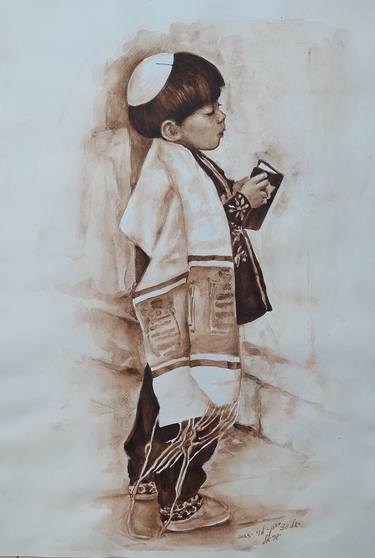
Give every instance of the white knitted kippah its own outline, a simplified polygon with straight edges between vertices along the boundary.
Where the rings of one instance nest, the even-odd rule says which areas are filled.
[[[132,74],[127,87],[127,96],[128,104],[132,106],[140,105],[151,101],[161,90],[167,81],[173,67],[174,57],[174,53],[159,53],[144,59],[137,65]]]

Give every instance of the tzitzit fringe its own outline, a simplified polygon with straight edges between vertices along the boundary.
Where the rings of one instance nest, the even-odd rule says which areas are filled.
[[[130,497],[131,501],[127,517],[127,526],[129,535],[137,538],[148,539],[148,536],[135,534],[131,527],[131,520],[134,509],[135,498],[138,488],[142,481],[152,473],[159,473],[172,466],[182,457],[182,462],[175,488],[175,498],[170,510],[168,519],[163,525],[159,533],[159,538],[163,534],[172,520],[174,510],[177,504],[189,465],[198,453],[214,441],[220,439],[234,424],[237,414],[237,407],[238,401],[231,404],[218,407],[211,403],[208,406],[205,413],[196,423],[194,419],[190,419],[185,423],[181,423],[179,432],[176,437],[168,442],[168,446],[150,465],[149,463],[156,427],[160,415],[155,418],[150,440],[145,446],[145,460],[139,478],[130,491]],[[214,428],[206,434],[200,437],[200,433],[205,431],[215,420],[219,420]],[[197,449],[192,456],[193,448]]]

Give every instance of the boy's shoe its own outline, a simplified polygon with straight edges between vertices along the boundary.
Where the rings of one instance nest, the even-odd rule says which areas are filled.
[[[230,512],[228,506],[223,503],[208,496],[204,495],[202,498],[202,504],[198,510],[186,519],[178,520],[172,520],[167,527],[167,531],[179,532],[190,531],[201,528],[214,526],[222,524],[226,522],[230,519]]]
[[[161,527],[161,523],[158,511],[159,511],[158,503],[156,498],[140,501],[137,500],[128,502],[123,532],[127,534],[131,538],[135,540],[144,539],[142,540],[152,539],[158,537]]]
[[[154,500],[157,496],[157,490],[156,485],[154,481],[149,481],[151,482],[143,483],[141,482],[138,487],[135,496],[135,501]],[[129,485],[128,490],[130,495],[134,489],[135,485]]]

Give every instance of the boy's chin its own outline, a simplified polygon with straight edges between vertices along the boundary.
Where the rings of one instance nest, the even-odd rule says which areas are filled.
[[[208,151],[216,149],[219,145],[221,141],[222,137],[220,134],[217,138],[209,143],[205,143],[197,141],[198,142],[177,142],[186,147],[189,149],[197,150]]]
[[[220,137],[222,136],[218,137],[217,141],[213,142],[209,145],[200,147],[200,149],[204,151],[208,151],[216,149],[219,145],[221,141],[222,137]]]

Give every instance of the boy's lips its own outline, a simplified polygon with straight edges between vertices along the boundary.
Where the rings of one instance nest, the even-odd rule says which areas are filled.
[[[225,128],[224,128],[217,134],[220,135],[224,135],[225,130],[227,129]]]

